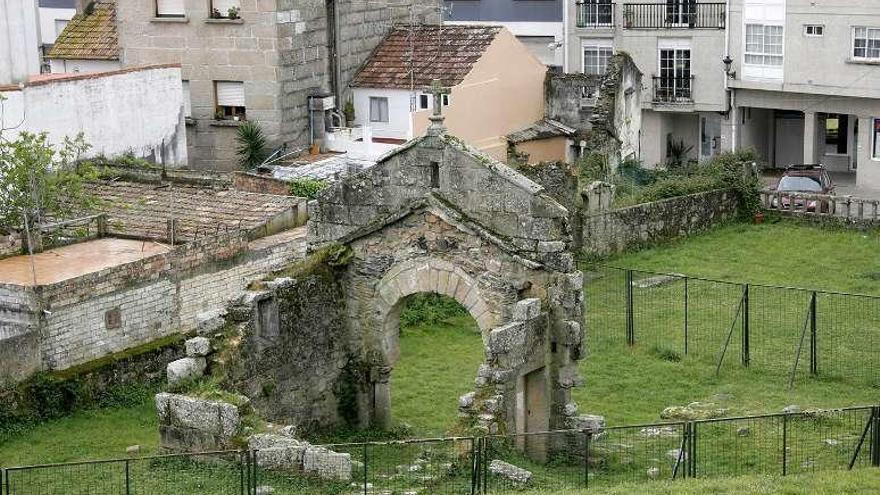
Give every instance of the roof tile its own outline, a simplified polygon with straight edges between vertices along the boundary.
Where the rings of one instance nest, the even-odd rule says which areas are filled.
[[[83,13],[77,14],[67,25],[54,44],[47,57],[53,59],[104,60],[119,60],[118,34],[116,20],[116,0],[97,0],[95,4],[94,11],[88,16]]]

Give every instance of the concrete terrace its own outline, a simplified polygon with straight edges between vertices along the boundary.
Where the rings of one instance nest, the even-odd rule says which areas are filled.
[[[47,250],[33,256],[33,265],[30,256],[24,255],[11,257],[0,260],[0,283],[28,286],[34,286],[34,279],[36,275],[36,285],[45,285],[59,282],[138,260],[169,252],[172,247],[150,241],[105,238]]]

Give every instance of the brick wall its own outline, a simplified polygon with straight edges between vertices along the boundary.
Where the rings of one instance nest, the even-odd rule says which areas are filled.
[[[251,245],[243,235],[208,238],[180,247],[170,252],[36,289],[44,311],[38,325],[27,326],[38,315],[34,298],[21,286],[0,286],[0,356],[11,356],[0,361],[0,382],[4,376],[19,379],[38,369],[64,369],[161,338],[170,334],[193,330],[202,319],[220,314],[228,302],[247,286],[249,282],[304,256],[305,244],[300,237],[282,234],[276,238],[262,239]],[[21,352],[24,344],[33,345],[28,352]],[[23,344],[21,335],[34,334]]]

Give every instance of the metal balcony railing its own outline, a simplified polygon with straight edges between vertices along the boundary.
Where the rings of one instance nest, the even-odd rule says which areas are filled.
[[[693,75],[682,77],[675,77],[653,76],[653,101],[656,103],[669,104],[686,104],[693,103],[693,90],[695,77]]]
[[[669,0],[663,3],[627,3],[623,5],[623,28],[628,29],[724,29],[726,21],[726,3],[705,3],[688,0]]]
[[[577,0],[576,4],[577,8],[577,14],[576,25],[580,28],[614,28],[614,22],[615,2],[603,0]]]

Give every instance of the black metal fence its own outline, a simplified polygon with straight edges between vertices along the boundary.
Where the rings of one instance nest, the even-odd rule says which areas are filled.
[[[731,282],[602,266],[587,273],[586,302],[588,346],[593,353],[615,352],[628,346],[638,346],[662,352],[672,352],[714,365],[717,374],[729,366],[744,366],[779,375],[790,387],[807,376],[840,379],[874,386],[880,383],[880,297]]]
[[[625,29],[724,29],[726,24],[726,4],[722,2],[705,3],[694,0],[681,0],[677,1],[646,3],[624,3],[623,8],[623,24]]]
[[[577,27],[582,28],[614,28],[614,20],[615,4],[608,0],[577,0],[576,5],[577,10],[576,23]]]
[[[665,480],[758,474],[784,475],[880,466],[880,405],[842,409],[608,428],[598,433],[573,430],[522,434],[331,445],[320,448],[325,456],[294,449],[197,453],[0,469],[0,495],[77,495],[190,494],[289,495],[407,493],[455,495],[522,493],[579,493],[591,487]]]

